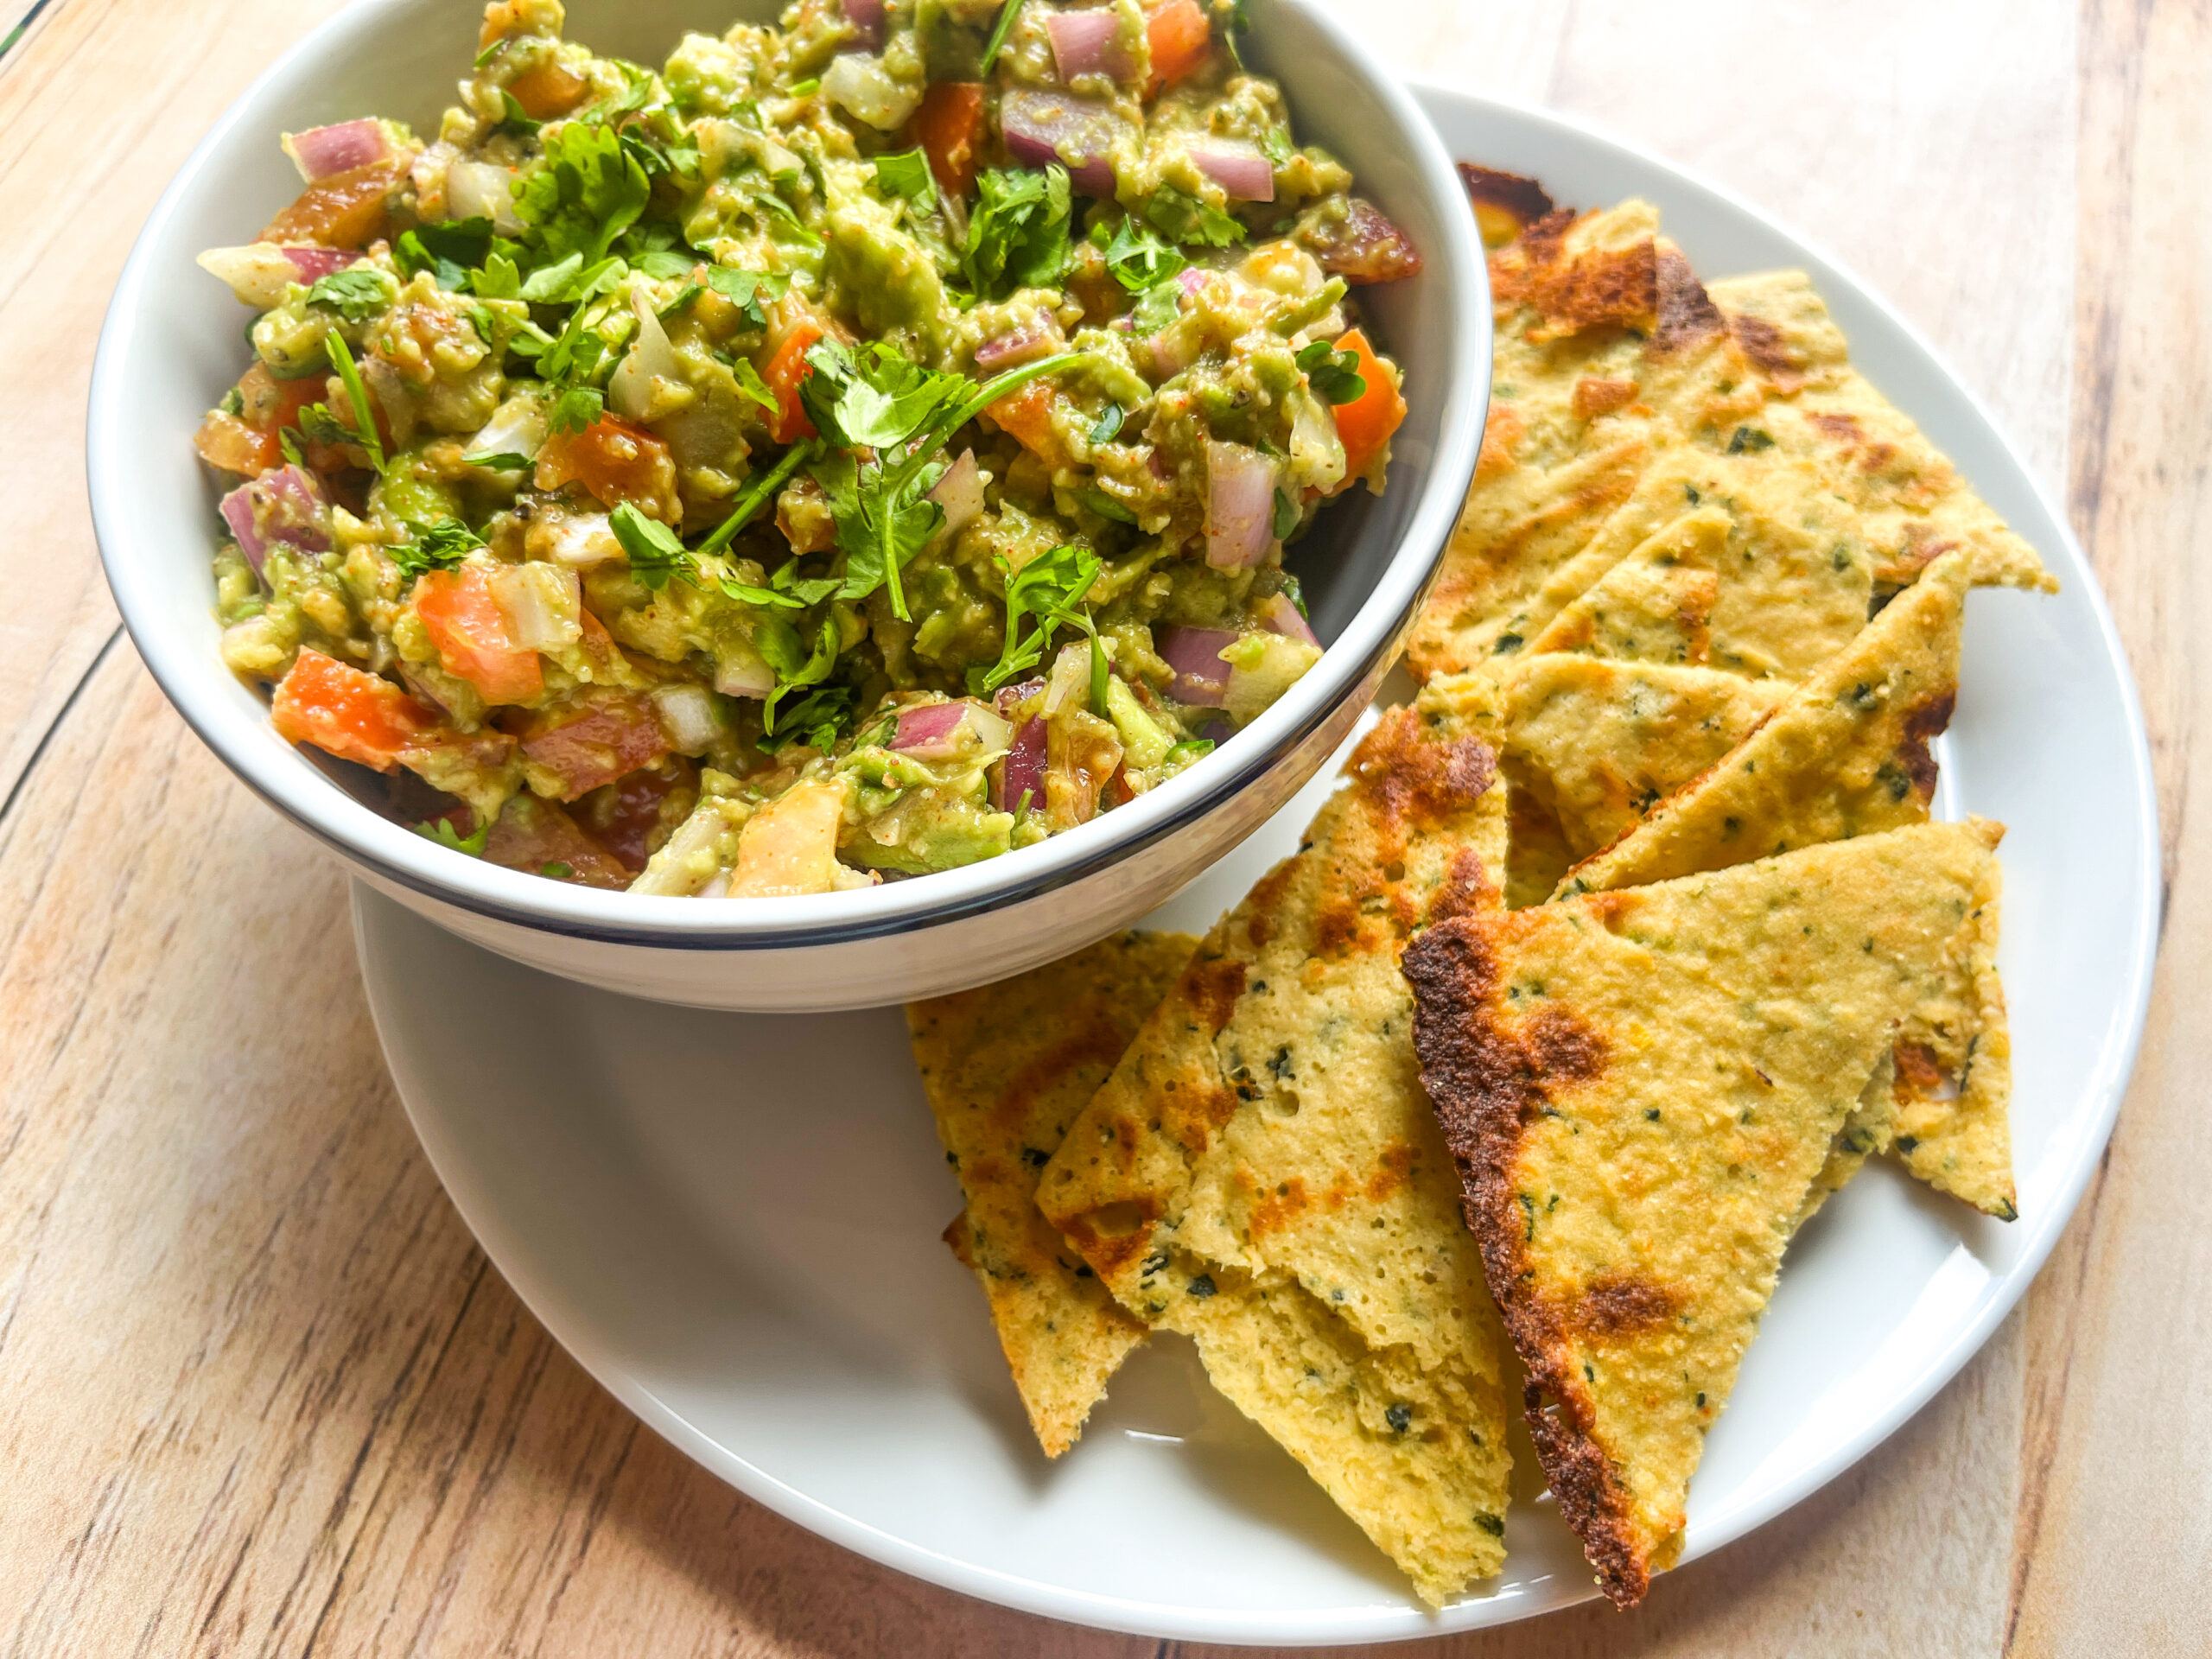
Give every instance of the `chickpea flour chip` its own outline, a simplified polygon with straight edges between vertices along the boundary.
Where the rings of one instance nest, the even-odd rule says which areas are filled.
[[[1012,980],[908,1006],[906,1013],[916,1061],[939,1134],[967,1201],[944,1238],[982,1287],[1014,1380],[1043,1450],[1057,1459],[1072,1445],[1116,1369],[1146,1337],[1146,1325],[1126,1313],[1035,1206],[1040,1170],[1181,969],[1198,941],[1185,934],[1124,932]]]
[[[1216,1387],[1288,1450],[1434,1605],[1503,1565],[1510,1464],[1501,1343],[1443,1141],[1419,1083],[1411,1039],[1412,1000],[1396,959],[1414,931],[1454,915],[1497,910],[1505,815],[1493,762],[1494,692],[1470,676],[1433,682],[1414,706],[1389,710],[1353,754],[1344,784],[1319,813],[1300,847],[1217,925],[1046,1166],[1038,1202],[1126,1307],[1151,1324],[1192,1337]]]
[[[1909,1014],[1942,988],[1974,918],[2001,828],[1978,819],[1964,824],[1920,824],[1625,891],[1587,893],[1516,912],[1476,911],[1427,930],[1405,951],[1422,1075],[1461,1177],[1465,1215],[1510,1338],[1527,1368],[1526,1415],[1553,1492],[1615,1604],[1631,1606],[1679,1554],[1689,1482],[1775,1284],[1784,1246]]]

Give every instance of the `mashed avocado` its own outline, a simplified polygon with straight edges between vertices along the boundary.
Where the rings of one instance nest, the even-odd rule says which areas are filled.
[[[252,365],[200,429],[197,448],[229,485],[214,566],[226,662],[271,693],[279,732],[359,766],[385,809],[459,849],[557,880],[665,894],[758,897],[826,891],[967,865],[1074,827],[1157,787],[1258,716],[1319,656],[1281,550],[1346,488],[1382,487],[1402,404],[1396,370],[1359,331],[1352,288],[1413,274],[1419,257],[1327,154],[1296,143],[1279,88],[1241,67],[1234,6],[1202,0],[1063,6],[1048,0],[799,0],[779,24],[683,38],[658,73],[564,40],[559,0],[495,0],[458,103],[429,141],[371,116],[284,138],[306,188],[252,243],[202,257],[255,309]]]

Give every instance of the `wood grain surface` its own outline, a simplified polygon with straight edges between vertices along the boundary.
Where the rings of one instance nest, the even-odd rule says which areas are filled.
[[[98,566],[81,480],[85,386],[105,300],[137,225],[194,139],[269,60],[336,8],[321,0],[45,0],[0,67],[0,384],[6,385],[0,670],[0,1646],[8,1655],[514,1653],[1132,1659],[1187,1649],[1088,1632],[1000,1611],[899,1578],[805,1534],[722,1487],[641,1427],[553,1344],[475,1249],[410,1138],[369,1028],[336,868],[251,800],[172,715],[121,636]],[[2167,885],[2164,957],[2140,1066],[2103,1169],[2024,1307],[1914,1422],[1825,1491],[1747,1539],[1663,1580],[1631,1618],[1592,1605],[1500,1631],[1407,1649],[1432,1655],[2201,1655],[2212,1651],[2212,816],[2200,802],[2212,726],[2212,6],[2201,0],[1344,0],[1346,10],[1397,65],[1584,113],[1775,207],[1900,302],[2069,499],[2133,655],[2156,749]]]

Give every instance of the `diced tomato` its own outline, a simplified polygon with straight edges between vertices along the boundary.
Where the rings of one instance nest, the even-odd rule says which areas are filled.
[[[1147,20],[1147,35],[1152,77],[1146,96],[1153,99],[1167,86],[1191,75],[1205,64],[1211,48],[1211,30],[1204,11],[1197,0],[1167,0],[1150,10]]]
[[[242,405],[242,418],[255,429],[271,434],[285,425],[296,426],[301,409],[327,398],[329,378],[321,374],[309,374],[290,379],[278,379],[258,362],[241,378],[236,388]]]
[[[846,785],[842,779],[799,781],[754,814],[741,832],[736,864],[728,893],[730,898],[763,898],[804,895],[832,890],[837,868],[835,850],[845,801]]]
[[[215,468],[251,478],[278,467],[283,460],[281,447],[274,432],[257,432],[240,419],[218,410],[207,414],[194,436],[194,447],[203,460]]]
[[[435,712],[390,682],[310,649],[303,649],[272,696],[273,728],[289,741],[310,744],[333,754],[384,772],[391,771],[406,753],[421,747],[438,735],[440,722]]]
[[[525,791],[509,799],[487,836],[484,855],[486,861],[506,868],[601,889],[620,890],[628,887],[632,873],[578,825],[563,808]]]
[[[1365,391],[1354,402],[1335,407],[1333,411],[1339,437],[1346,453],[1346,474],[1342,488],[1365,476],[1383,453],[1389,440],[1404,418],[1408,409],[1394,376],[1378,359],[1361,330],[1352,328],[1336,342],[1337,350],[1355,352],[1358,359],[1357,369],[1365,383]]]
[[[1056,468],[1067,464],[1068,458],[1052,419],[1058,400],[1055,393],[1041,381],[1032,381],[988,405],[985,411],[994,423],[1046,464]]]
[[[532,120],[547,121],[569,113],[582,103],[590,91],[590,80],[550,55],[507,84],[506,90]]]
[[[487,571],[480,564],[469,563],[450,571],[429,571],[416,580],[413,594],[414,605],[446,671],[470,683],[491,703],[523,703],[543,695],[543,667],[538,653],[518,646],[512,639],[509,625],[489,586]]]
[[[276,215],[261,234],[261,241],[281,244],[313,243],[332,248],[360,248],[389,233],[388,200],[403,175],[400,167],[385,161],[330,175],[309,184],[293,203]]]
[[[630,503],[653,513],[674,499],[675,479],[673,461],[666,444],[645,429],[613,416],[606,416],[579,431],[564,431],[550,435],[540,449],[534,479],[538,488],[551,491],[576,481],[607,507]]]
[[[912,136],[924,149],[939,188],[948,195],[964,198],[973,187],[985,128],[984,88],[976,82],[943,81],[931,84],[912,122]]]
[[[217,467],[252,478],[283,465],[283,457],[277,433],[282,427],[297,425],[300,409],[325,397],[325,377],[311,375],[291,380],[278,380],[257,362],[241,379],[237,387],[242,411],[235,416],[219,410],[209,412],[195,436],[195,446],[203,459]]]
[[[823,328],[813,318],[802,315],[786,332],[760,370],[763,381],[779,401],[779,410],[771,429],[771,436],[781,445],[816,435],[816,429],[806,416],[799,395],[800,385],[814,372],[804,354],[825,335]]]
[[[647,700],[622,691],[594,691],[534,721],[521,743],[527,760],[557,779],[561,800],[570,801],[658,761],[668,753],[668,743],[656,710]]]

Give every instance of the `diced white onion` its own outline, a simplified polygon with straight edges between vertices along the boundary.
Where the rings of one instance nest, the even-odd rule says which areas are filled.
[[[576,643],[582,637],[580,581],[575,571],[541,563],[503,567],[488,576],[488,587],[505,620],[512,643],[525,650],[556,652]]]
[[[689,755],[699,755],[710,748],[721,733],[722,724],[710,694],[704,688],[687,683],[660,688],[652,694],[664,730],[674,749]]]
[[[489,219],[500,235],[518,236],[524,227],[518,214],[512,188],[515,175],[508,169],[487,162],[456,161],[446,171],[446,206],[450,217],[456,219],[480,217]]]
[[[644,421],[652,414],[655,380],[681,383],[683,375],[671,343],[643,285],[632,289],[632,308],[639,325],[637,336],[609,381],[608,398],[619,413],[633,421]]]
[[[880,59],[871,54],[846,54],[835,58],[822,76],[822,96],[877,130],[889,132],[910,119],[921,100],[921,90],[899,82],[887,71]]]

